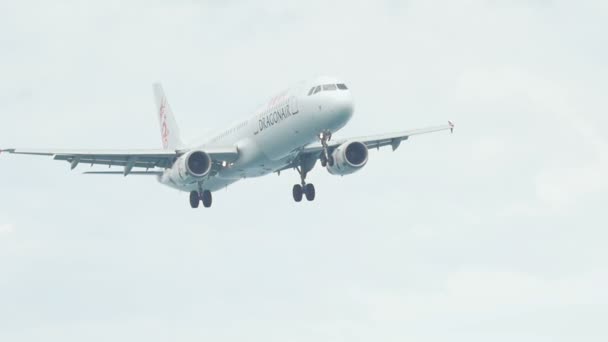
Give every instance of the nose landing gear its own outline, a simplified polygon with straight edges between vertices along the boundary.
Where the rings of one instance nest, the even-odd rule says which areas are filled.
[[[328,144],[331,138],[332,134],[329,130],[326,130],[321,132],[318,136],[322,144],[323,150],[320,156],[312,155],[304,157],[300,157],[296,169],[300,175],[301,180],[301,184],[297,184],[293,186],[292,193],[293,197],[296,202],[301,202],[304,196],[309,201],[314,201],[316,194],[315,185],[306,183],[306,177],[308,172],[313,169],[316,162],[318,157],[319,158],[323,167],[332,166],[334,165],[334,157],[329,153]]]
[[[296,169],[300,175],[301,179],[301,184],[294,184],[292,191],[293,197],[296,202],[301,202],[304,195],[308,201],[314,201],[316,193],[314,185],[310,183],[307,184],[305,180],[307,173],[301,166],[297,166]]]

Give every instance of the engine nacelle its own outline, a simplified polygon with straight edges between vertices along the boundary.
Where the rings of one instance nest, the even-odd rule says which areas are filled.
[[[327,169],[330,174],[337,175],[344,175],[353,173],[359,170],[364,166],[365,166],[368,160],[368,149],[363,143],[355,141],[353,142],[348,142],[341,145],[333,151],[331,155],[333,158],[333,165],[327,165]]]
[[[167,177],[174,183],[188,184],[200,181],[206,178],[210,173],[212,165],[212,161],[209,155],[203,151],[192,151],[183,155],[178,159],[176,161],[171,169],[167,174]]]

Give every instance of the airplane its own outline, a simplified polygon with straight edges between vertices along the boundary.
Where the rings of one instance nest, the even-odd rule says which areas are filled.
[[[412,136],[447,130],[453,132],[454,124],[448,120],[448,124],[413,130],[350,138],[332,139],[335,133],[344,127],[353,116],[354,108],[352,93],[346,84],[338,79],[329,77],[319,77],[313,80],[301,82],[273,97],[256,111],[252,117],[237,122],[214,136],[187,145],[181,140],[179,128],[161,85],[157,83],[153,85],[162,143],[162,149],[137,150],[67,150],[7,148],[0,151],[14,154],[44,156],[50,156],[57,160],[68,161],[72,170],[80,164],[115,166],[123,167],[121,171],[89,171],[84,174],[119,175],[155,175],[160,183],[188,193],[191,208],[198,208],[200,202],[207,208],[212,206],[212,192],[222,189],[241,179],[258,177],[291,169],[297,170],[301,181],[292,187],[292,197],[298,203],[305,197],[308,201],[314,201],[316,194],[315,186],[306,181],[307,175],[315,166],[318,161],[332,175],[348,175],[362,169],[368,163],[368,149],[391,146],[393,151]]]

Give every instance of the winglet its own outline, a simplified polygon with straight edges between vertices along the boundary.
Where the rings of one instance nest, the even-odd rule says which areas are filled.
[[[449,121],[448,120],[448,125],[450,129],[450,132],[453,133],[454,129],[455,126],[453,122]]]

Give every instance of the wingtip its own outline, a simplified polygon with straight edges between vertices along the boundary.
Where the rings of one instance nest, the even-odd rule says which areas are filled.
[[[450,132],[453,133],[455,125],[454,124],[452,121],[448,121],[448,125],[450,129]]]

